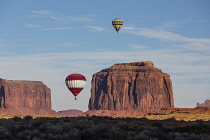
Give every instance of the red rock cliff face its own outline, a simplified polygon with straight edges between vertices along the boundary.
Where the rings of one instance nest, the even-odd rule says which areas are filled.
[[[174,100],[173,96],[172,83],[168,74],[164,73],[159,69],[154,67],[153,62],[147,62],[120,63],[112,66],[106,69],[104,69],[99,72],[94,74],[92,80],[91,97],[89,103],[89,110],[104,110],[108,110],[123,111],[121,110],[129,111],[133,110],[144,113],[147,113],[161,110],[162,107],[174,107]]]
[[[27,115],[57,115],[56,112],[51,109],[52,108],[51,103],[51,92],[49,88],[40,81],[17,81],[1,79],[0,77],[0,111],[14,114]]]

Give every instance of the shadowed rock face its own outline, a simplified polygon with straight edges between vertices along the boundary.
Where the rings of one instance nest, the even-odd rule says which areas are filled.
[[[172,83],[168,74],[164,73],[159,69],[154,67],[154,63],[152,62],[147,61],[143,62],[123,63],[118,63],[108,68],[104,69],[97,73],[93,74],[92,80],[91,97],[89,103],[89,110],[112,110],[119,111],[126,110],[130,111],[132,110],[144,113],[147,113],[161,110],[162,107],[174,107],[174,100],[173,96]]]
[[[49,88],[40,81],[18,81],[1,79],[0,77],[0,112],[4,112],[8,113],[24,115],[57,115],[56,112],[51,109],[52,108],[51,103],[51,92]]]

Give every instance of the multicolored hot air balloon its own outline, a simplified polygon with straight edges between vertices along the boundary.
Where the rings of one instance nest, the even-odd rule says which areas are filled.
[[[86,82],[86,79],[83,75],[79,74],[72,74],[67,76],[65,81],[66,85],[68,88],[72,93],[75,97],[75,101],[76,100],[76,96],[82,91],[85,86]]]
[[[112,19],[112,24],[115,29],[117,32],[118,34],[118,32],[121,28],[123,24],[123,20],[122,20],[118,18],[117,18],[113,20]]]

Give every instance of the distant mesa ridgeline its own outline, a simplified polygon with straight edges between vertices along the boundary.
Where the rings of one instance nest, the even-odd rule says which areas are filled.
[[[163,72],[159,69],[154,67],[154,63],[149,61],[142,61],[144,62],[121,63],[117,63],[110,67],[102,70],[94,74],[92,78],[91,97],[89,103],[89,111],[85,113],[101,115],[100,114],[115,116],[125,115],[129,116],[140,115],[161,110],[161,108],[166,107],[174,107],[174,100],[173,96],[172,83],[169,75]]]
[[[210,107],[210,99],[206,99],[204,103],[196,103],[196,107]]]
[[[70,110],[65,110],[59,111],[56,113],[60,116],[64,116],[64,117],[68,116],[69,117],[73,117],[81,115],[83,112],[79,110],[75,109],[68,109]]]

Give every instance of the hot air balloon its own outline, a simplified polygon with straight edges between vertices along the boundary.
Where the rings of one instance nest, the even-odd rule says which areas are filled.
[[[75,101],[76,100],[76,96],[82,91],[86,83],[86,79],[83,75],[79,74],[71,74],[67,76],[65,82],[67,87],[72,93],[75,97]]]
[[[123,20],[122,20],[118,18],[117,18],[113,20],[112,19],[112,24],[115,29],[117,32],[118,34],[118,32],[121,28],[123,24]]]

